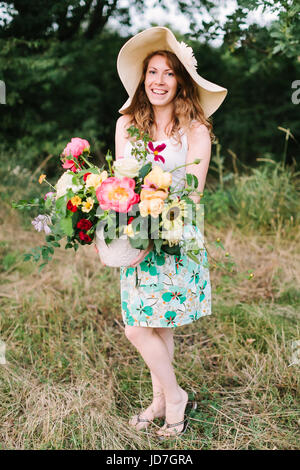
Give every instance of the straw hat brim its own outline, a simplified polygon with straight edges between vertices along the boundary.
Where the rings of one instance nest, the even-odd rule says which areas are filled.
[[[126,114],[126,110],[130,105],[135,92],[138,86],[142,73],[142,67],[143,61],[149,53],[159,50],[167,50],[173,52],[178,58],[197,85],[200,101],[206,119],[217,110],[224,100],[227,94],[228,90],[220,86],[201,77],[197,72],[195,59],[192,55],[192,49],[183,44],[178,42],[173,33],[167,27],[151,27],[134,36],[125,43],[118,54],[117,63],[117,69],[121,80],[129,96],[124,105],[119,109],[119,113]]]

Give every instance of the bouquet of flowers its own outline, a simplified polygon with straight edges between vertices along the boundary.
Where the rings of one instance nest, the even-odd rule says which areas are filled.
[[[110,151],[106,155],[107,168],[100,168],[91,163],[90,144],[85,139],[74,138],[67,144],[60,157],[65,171],[54,186],[49,183],[43,173],[39,178],[39,183],[48,183],[51,187],[51,191],[38,198],[13,202],[12,206],[20,210],[38,206],[40,214],[31,222],[38,231],[46,231],[46,244],[25,254],[25,259],[43,260],[40,269],[50,260],[55,248],[60,246],[61,240],[66,239],[65,249],[72,248],[77,250],[79,246],[95,242],[101,255],[101,259],[109,266],[128,266],[137,257],[139,250],[148,248],[150,242],[153,250],[160,254],[161,250],[169,254],[180,255],[182,249],[195,262],[200,263],[198,254],[204,247],[202,235],[198,229],[199,211],[196,205],[189,196],[191,192],[197,192],[198,180],[194,174],[186,174],[186,187],[178,191],[172,187],[172,173],[180,167],[168,172],[146,160],[149,153],[154,153],[154,162],[163,158],[159,155],[159,149],[155,149],[147,134],[142,134],[132,125],[127,131],[135,141],[132,152],[133,158],[120,158],[114,162]],[[191,164],[197,164],[201,161],[197,159]]]

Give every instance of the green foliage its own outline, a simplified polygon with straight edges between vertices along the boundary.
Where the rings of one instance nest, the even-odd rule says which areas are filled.
[[[104,26],[110,16],[114,16],[123,24],[129,24],[128,9],[117,7],[118,2],[100,2],[107,10],[96,13],[96,2],[73,0],[65,2],[38,1],[28,10],[25,2],[0,2],[9,19],[0,22],[0,80],[5,81],[7,93],[7,105],[0,105],[0,142],[5,152],[13,152],[24,167],[33,169],[47,157],[47,176],[55,176],[57,169],[56,155],[61,152],[71,137],[78,136],[88,139],[95,150],[96,164],[106,164],[102,149],[113,148],[117,111],[126,99],[127,95],[117,75],[116,64],[117,55],[126,38]],[[179,40],[183,40],[193,47],[200,68],[199,73],[206,78],[228,88],[228,94],[220,110],[213,115],[214,132],[225,148],[236,153],[242,163],[254,164],[254,157],[270,153],[273,159],[280,158],[277,153],[283,141],[277,126],[289,128],[296,138],[291,139],[287,151],[287,163],[297,158],[299,150],[299,138],[295,133],[300,127],[299,107],[291,101],[293,82],[298,79],[300,71],[299,57],[299,1],[285,1],[239,0],[236,11],[221,25],[213,16],[200,26],[195,17],[195,3],[188,0],[182,0],[179,4],[180,11],[190,18],[190,34],[182,36],[170,25]],[[278,21],[273,21],[269,27],[262,27],[257,24],[246,25],[247,13],[257,10],[261,5],[264,12],[278,12]],[[223,36],[223,44],[217,49],[204,41]],[[208,12],[213,12],[213,2],[201,0],[201,7]],[[143,0],[133,2],[138,8],[143,9]]]
[[[95,150],[98,165],[104,163],[102,148],[111,146],[117,109],[121,100],[122,91],[117,79],[115,63],[117,50],[121,45],[121,39],[115,34],[104,34],[101,39],[86,41],[79,37],[70,42],[60,42],[54,39],[42,39],[34,42],[16,38],[0,39],[0,79],[6,83],[7,93],[7,105],[0,105],[0,117],[1,121],[0,138],[6,149],[13,149],[20,157],[24,166],[33,168],[49,155],[59,155],[71,137],[79,136],[88,140]],[[50,176],[56,172],[57,164],[54,157],[47,163],[47,172]]]
[[[205,208],[205,217],[208,222],[219,227],[226,225],[232,220],[240,227],[256,229],[262,232],[274,231],[283,226],[285,230],[298,223],[300,210],[299,203],[299,173],[292,167],[283,167],[281,163],[271,162],[263,162],[258,168],[250,169],[249,173],[230,179],[228,185],[223,188],[220,186],[212,191],[206,191],[203,201]]]

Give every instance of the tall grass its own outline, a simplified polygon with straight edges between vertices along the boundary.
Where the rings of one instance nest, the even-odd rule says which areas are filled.
[[[190,427],[184,438],[172,441],[157,442],[153,427],[139,433],[128,426],[127,419],[140,408],[148,406],[151,400],[151,380],[147,367],[125,336],[120,310],[119,270],[100,267],[93,247],[82,247],[75,253],[58,249],[51,263],[39,273],[34,263],[22,261],[22,253],[43,242],[43,236],[32,229],[29,214],[21,215],[9,207],[10,200],[25,197],[41,190],[22,169],[6,178],[1,175],[0,236],[0,338],[6,343],[6,364],[0,365],[0,445],[3,449],[299,449],[299,438],[296,431],[300,421],[297,397],[299,389],[299,363],[293,363],[292,347],[299,339],[299,262],[298,199],[297,176],[292,169],[280,171],[275,164],[264,162],[249,175],[223,174],[223,190],[215,184],[215,191],[207,191],[205,236],[208,243],[220,238],[227,252],[231,254],[237,265],[237,274],[225,273],[211,265],[212,299],[212,315],[175,331],[175,368],[178,380],[182,387],[197,394],[198,408],[190,417]],[[212,243],[211,254],[219,260],[224,256]],[[249,269],[255,274],[251,280],[242,274]],[[26,192],[19,189],[28,183]],[[157,420],[156,427],[164,423]],[[292,216],[293,222],[287,225]]]

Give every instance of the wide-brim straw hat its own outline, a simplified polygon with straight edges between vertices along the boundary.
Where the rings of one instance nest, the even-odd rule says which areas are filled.
[[[167,27],[151,27],[137,34],[127,41],[122,47],[118,55],[117,62],[117,69],[121,80],[129,96],[124,105],[119,109],[119,113],[125,114],[132,101],[133,96],[136,91],[142,75],[142,67],[143,61],[149,53],[160,50],[165,50],[173,52],[178,58],[197,85],[200,101],[206,119],[217,110],[227,95],[228,90],[216,84],[205,79],[196,72],[197,62],[193,54],[193,50],[183,42],[179,43],[172,32]]]

